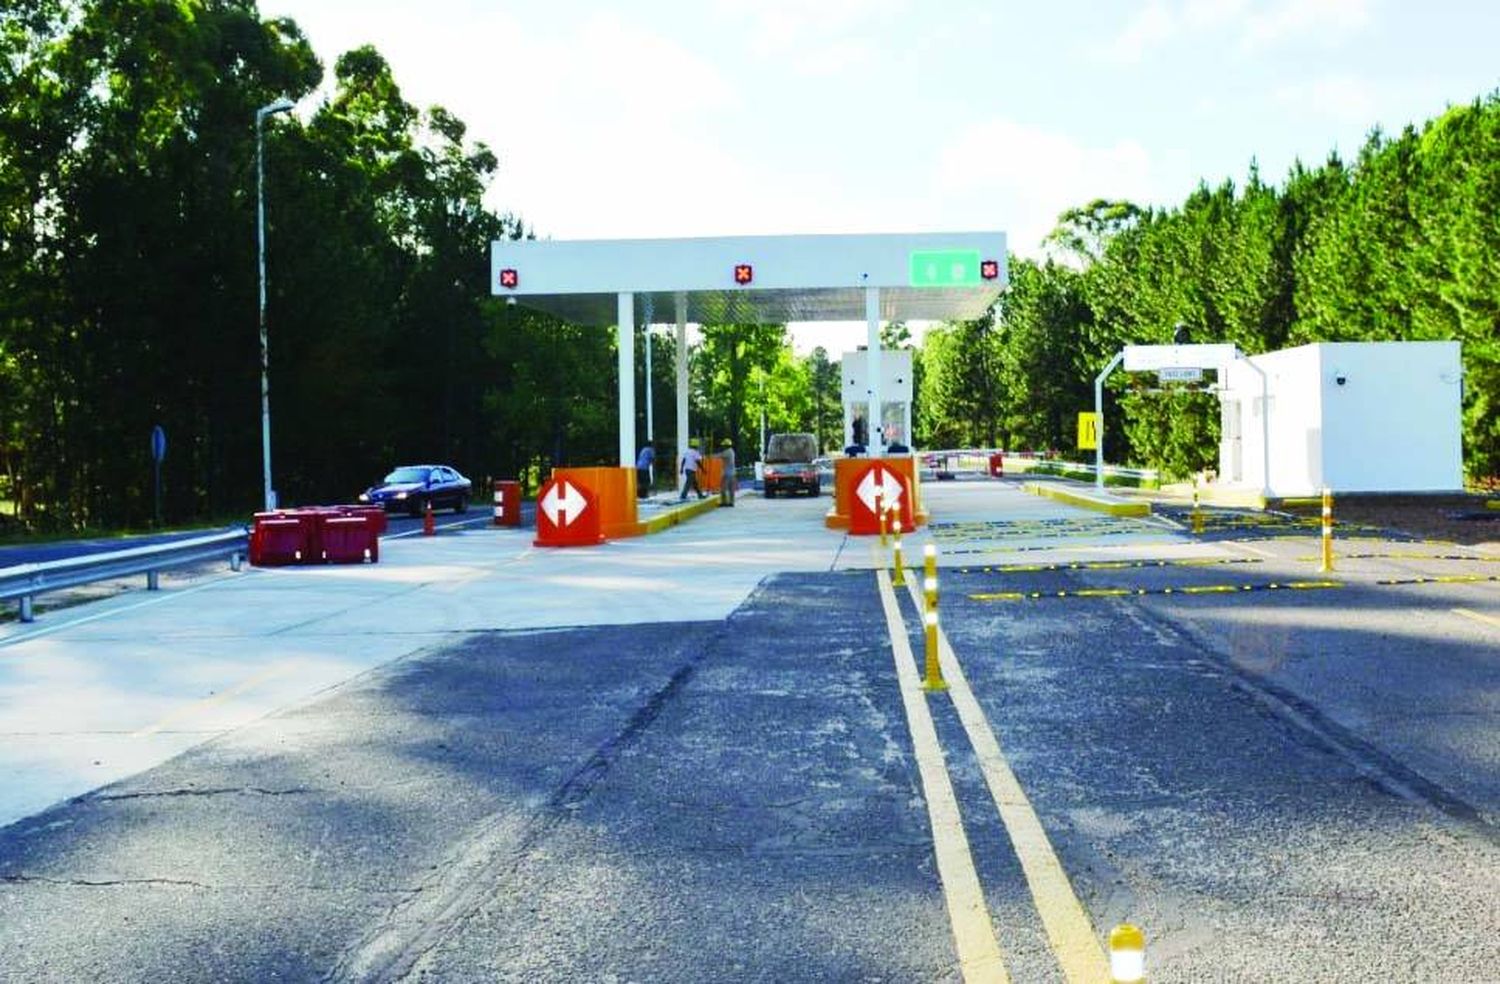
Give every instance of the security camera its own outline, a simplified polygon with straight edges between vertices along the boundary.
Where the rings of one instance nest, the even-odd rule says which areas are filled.
[[[1344,386],[1347,380],[1346,376],[1342,374],[1335,375],[1335,381],[1338,386]]]
[[[514,296],[510,296],[506,298],[506,302],[507,306],[517,306],[517,300]]]

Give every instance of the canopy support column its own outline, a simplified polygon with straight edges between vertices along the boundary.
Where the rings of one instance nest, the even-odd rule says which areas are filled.
[[[675,474],[689,446],[689,386],[687,328],[687,295],[683,290],[675,293],[676,323],[676,456],[671,466]]]
[[[881,387],[882,375],[880,325],[880,287],[870,286],[865,288],[865,305],[867,325],[867,343],[868,405],[866,425],[868,440],[868,454],[872,457],[884,456],[886,444],[883,426]]]
[[[617,333],[619,396],[619,462],[621,467],[633,469],[636,459],[635,446],[635,386],[634,363],[634,296],[632,292],[620,292],[618,296],[617,319]]]

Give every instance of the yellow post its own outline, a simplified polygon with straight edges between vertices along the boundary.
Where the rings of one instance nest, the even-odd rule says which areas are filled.
[[[1193,507],[1191,521],[1193,534],[1201,535],[1204,530],[1204,519],[1200,509],[1200,500],[1198,484],[1195,477],[1193,496]]]
[[[949,688],[942,677],[938,653],[938,592],[936,570],[936,545],[929,544],[924,547],[924,579],[923,586],[926,605],[923,618],[925,643],[925,673],[923,689],[930,692],[942,691]]]
[[[1326,573],[1334,571],[1333,538],[1333,502],[1331,489],[1325,488],[1322,493],[1322,552],[1320,572]]]
[[[1129,923],[1123,923],[1115,927],[1109,934],[1109,959],[1112,984],[1144,984],[1146,979],[1145,968],[1145,936],[1139,928]]]
[[[884,501],[882,496],[876,496],[876,511],[878,520],[880,535],[880,545],[884,547],[888,544],[887,533],[887,525],[889,517],[888,511],[885,507]]]
[[[894,522],[893,566],[894,568],[892,582],[893,586],[904,586],[906,582],[904,571],[904,562],[902,552],[902,526],[898,517]]]

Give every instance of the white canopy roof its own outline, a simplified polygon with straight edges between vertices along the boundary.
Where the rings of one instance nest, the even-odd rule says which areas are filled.
[[[980,317],[992,306],[1006,282],[1006,239],[1003,231],[907,234],[775,236],[669,239],[547,241],[497,241],[492,244],[491,292],[577,324],[614,325],[619,293],[634,293],[637,322],[643,317],[649,297],[654,322],[675,321],[679,302],[685,306],[686,321],[697,323],[770,323],[866,320],[865,287],[879,287],[881,320],[964,320]]]

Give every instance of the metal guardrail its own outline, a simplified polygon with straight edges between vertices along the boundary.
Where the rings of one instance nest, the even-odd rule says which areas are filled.
[[[160,571],[228,557],[232,568],[237,571],[248,550],[248,532],[241,530],[110,552],[0,568],[0,601],[19,600],[20,621],[34,621],[33,601],[37,595],[111,579],[147,574],[147,590],[157,590]]]
[[[922,450],[916,453],[919,460],[934,459],[939,462],[939,471],[984,474],[988,471],[989,456],[993,453],[1003,454],[1007,473],[1025,473],[1035,471],[1045,475],[1050,471],[1086,473],[1091,476],[1095,474],[1094,464],[1049,457],[1037,452],[1006,451],[1002,449],[969,449]],[[1129,477],[1148,482],[1159,480],[1159,471],[1152,469],[1139,469],[1105,464],[1103,473],[1107,476]]]
[[[1159,472],[1154,469],[1141,469],[1105,464],[1102,471],[1106,477],[1115,476],[1130,477],[1145,481],[1159,481]],[[1054,468],[1064,472],[1082,472],[1093,476],[1096,472],[1095,464],[1058,460],[1039,462],[1044,473],[1046,468]]]

